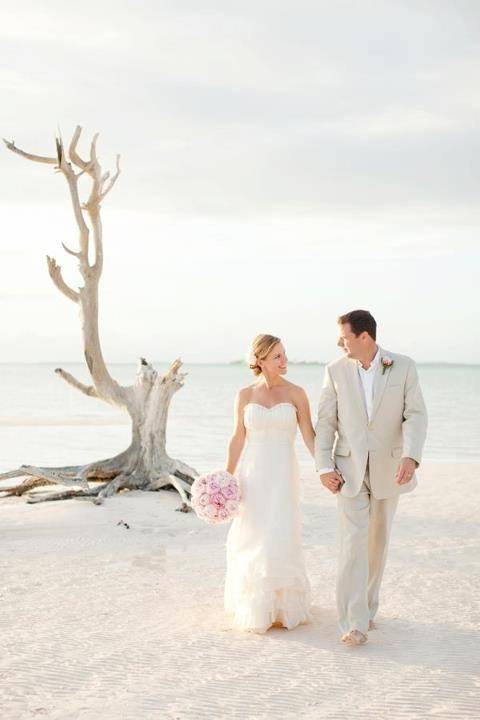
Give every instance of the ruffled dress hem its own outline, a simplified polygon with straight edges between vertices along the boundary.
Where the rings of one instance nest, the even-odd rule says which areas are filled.
[[[239,602],[233,603],[225,599],[225,611],[230,617],[234,628],[242,631],[263,634],[275,623],[281,623],[286,629],[291,630],[300,625],[307,624],[313,620],[310,611],[310,600],[306,593],[297,591],[288,588],[272,591],[268,597],[252,597],[246,602]]]

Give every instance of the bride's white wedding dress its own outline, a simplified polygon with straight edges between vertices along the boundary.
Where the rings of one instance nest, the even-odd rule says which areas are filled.
[[[227,537],[227,569],[225,587],[225,610],[233,616],[233,624],[237,629],[264,632],[276,621],[291,629],[310,620],[310,587],[305,569],[301,544],[301,520],[299,504],[299,476],[294,444],[297,426],[296,408],[292,403],[282,402],[270,408],[254,403],[248,403],[244,410],[244,421],[247,433],[245,449],[237,473],[242,495],[239,515],[233,521]]]

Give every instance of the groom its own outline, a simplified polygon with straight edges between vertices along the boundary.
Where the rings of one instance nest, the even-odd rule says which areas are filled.
[[[332,362],[326,367],[323,387],[321,391],[316,429],[315,452],[316,467],[323,485],[338,496],[340,548],[337,588],[337,605],[343,644],[358,645],[367,643],[367,631],[374,628],[373,619],[378,608],[380,586],[385,565],[392,522],[400,494],[413,490],[417,483],[415,471],[420,463],[427,427],[427,415],[414,361],[408,357],[383,350],[376,344],[376,321],[367,310],[354,310],[338,318],[340,334],[338,343],[345,356]]]

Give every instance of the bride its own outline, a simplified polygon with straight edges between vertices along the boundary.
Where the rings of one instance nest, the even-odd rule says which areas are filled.
[[[226,470],[238,478],[242,495],[239,515],[234,519],[227,537],[227,568],[225,586],[225,610],[232,618],[234,627],[243,630],[264,633],[273,625],[291,629],[310,620],[310,587],[305,569],[301,544],[301,521],[299,503],[299,476],[294,444],[298,424],[307,448],[314,456],[314,433],[307,396],[303,389],[284,379],[287,369],[287,357],[281,339],[263,333],[254,339],[251,350],[250,367],[258,379],[255,383],[239,391],[235,401],[234,431],[229,444]]]

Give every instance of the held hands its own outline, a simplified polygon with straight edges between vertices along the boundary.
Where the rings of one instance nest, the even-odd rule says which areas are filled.
[[[341,476],[337,471],[333,470],[333,471],[320,475],[320,480],[323,485],[334,494],[338,493],[343,482],[343,478]]]
[[[409,482],[412,478],[414,473],[417,466],[416,461],[411,458],[405,457],[407,458],[402,458],[398,467],[395,477],[395,482],[399,485],[405,484]]]
[[[410,482],[418,465],[416,461],[411,458],[406,457],[401,459],[395,477],[395,481],[399,486]],[[335,469],[333,471],[320,475],[320,480],[323,485],[334,494],[339,492],[343,483],[343,478]]]

